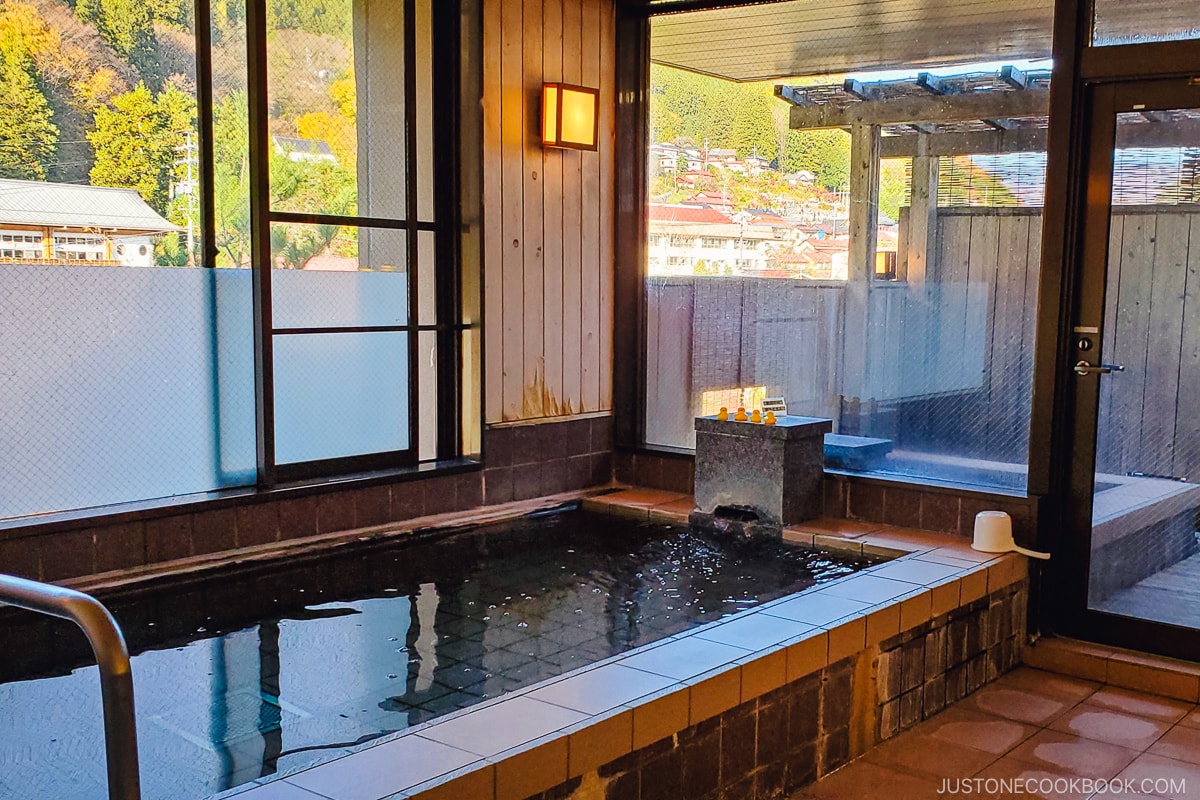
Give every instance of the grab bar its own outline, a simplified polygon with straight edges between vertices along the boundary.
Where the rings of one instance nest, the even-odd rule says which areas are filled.
[[[93,597],[71,589],[12,576],[0,574],[0,605],[8,605],[72,621],[83,630],[94,652],[100,670],[109,794],[110,800],[140,800],[139,769],[131,667],[127,647],[119,627],[109,611]]]

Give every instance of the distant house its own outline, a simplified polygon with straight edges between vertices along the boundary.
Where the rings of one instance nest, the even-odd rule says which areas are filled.
[[[732,210],[732,200],[728,195],[721,192],[711,191],[702,191],[683,201],[683,204],[701,206],[706,206],[714,208],[722,212],[727,213]]]
[[[677,171],[680,156],[684,154],[683,149],[673,144],[667,143],[660,143],[649,146],[650,163],[652,170],[658,174],[671,174]]]
[[[686,186],[698,188],[714,185],[715,179],[712,173],[702,170],[690,170],[680,173],[676,177],[676,184],[681,187]]]
[[[748,174],[753,175],[759,175],[770,167],[770,160],[764,157],[755,154],[746,157],[744,161]]]
[[[847,238],[808,239],[800,244],[792,257],[792,263],[796,264],[804,278],[846,280],[848,276],[848,256],[849,242]]]
[[[813,185],[816,180],[816,174],[807,170],[800,170],[786,175],[783,177],[791,186],[804,185]]]
[[[744,211],[731,218],[714,207],[699,205],[674,205],[650,203],[649,208],[649,226],[647,244],[647,268],[650,275],[760,275],[770,268],[775,252],[792,246],[792,241],[777,239],[772,225],[754,225]]]
[[[324,140],[307,139],[295,137],[272,136],[272,141],[276,152],[294,162],[307,161],[325,161],[336,162],[337,158],[329,145]]]
[[[0,269],[5,264],[66,264],[71,265],[149,267],[155,265],[154,242],[161,235],[182,230],[159,215],[133,190],[127,189],[5,179],[0,179]]]

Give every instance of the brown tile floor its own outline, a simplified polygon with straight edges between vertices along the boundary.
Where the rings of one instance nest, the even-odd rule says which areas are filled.
[[[1200,709],[1196,705],[1021,667],[934,717],[868,752],[865,756],[793,796],[790,800],[877,800],[923,800],[956,796],[984,798],[1162,798],[1200,798]],[[1005,782],[986,779],[1022,779]]]

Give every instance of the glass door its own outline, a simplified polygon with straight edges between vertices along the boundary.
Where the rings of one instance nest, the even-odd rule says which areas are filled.
[[[1071,505],[1078,548],[1073,561],[1080,633],[1090,638],[1190,658],[1200,658],[1200,342],[1200,86],[1196,80],[1174,79],[1102,85],[1091,91],[1092,122],[1083,254],[1073,331],[1073,375],[1076,403]]]

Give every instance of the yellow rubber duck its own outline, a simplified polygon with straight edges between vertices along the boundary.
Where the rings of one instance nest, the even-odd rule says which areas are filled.
[[[740,422],[746,422],[748,419],[745,408],[740,406],[734,416],[734,420]]]
[[[777,421],[773,411],[768,411],[764,419],[763,420],[763,424],[768,425],[775,425]]]
[[[717,419],[721,421],[727,421],[729,418],[729,413],[727,407],[721,407],[717,415]]]
[[[750,422],[756,424],[762,424],[762,415],[761,410],[757,409],[753,411],[753,412],[750,418]]]

